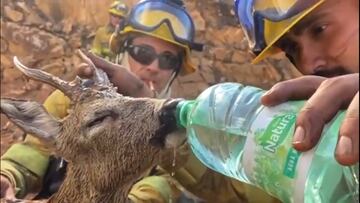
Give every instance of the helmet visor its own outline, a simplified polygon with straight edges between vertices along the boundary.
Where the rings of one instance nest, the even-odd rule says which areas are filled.
[[[250,47],[254,52],[259,52],[263,50],[266,46],[264,34],[264,22],[266,21],[275,22],[286,21],[291,25],[292,19],[297,20],[296,16],[304,12],[316,4],[320,2],[320,0],[236,0],[235,5],[235,10],[246,37],[248,38]]]
[[[256,0],[255,3],[254,10],[257,12],[266,19],[271,21],[276,22],[284,20],[291,18],[305,10],[320,1],[318,0],[292,0],[288,1],[280,0],[270,0],[266,1],[260,0]]]
[[[129,17],[129,21],[131,25],[138,29],[150,32],[156,29],[160,26],[165,23],[169,28],[175,40],[179,42],[188,44],[193,42],[194,38],[194,25],[192,20],[187,12],[183,8],[166,1],[159,0],[157,1],[145,1],[137,5],[131,12]]]

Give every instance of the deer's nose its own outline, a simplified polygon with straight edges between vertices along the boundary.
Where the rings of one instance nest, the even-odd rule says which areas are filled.
[[[160,123],[166,125],[173,126],[171,125],[176,125],[176,112],[178,103],[184,99],[169,99],[166,101],[165,102],[160,110],[159,116],[160,118]]]
[[[177,106],[179,102],[183,100],[184,99],[168,99],[163,105],[160,110],[159,115],[160,126],[158,130],[156,132],[154,137],[150,139],[150,144],[151,144],[158,147],[164,147],[165,145],[165,140],[167,135],[177,130],[176,111]]]

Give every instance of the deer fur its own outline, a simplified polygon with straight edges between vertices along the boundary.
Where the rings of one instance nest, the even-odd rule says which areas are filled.
[[[72,101],[72,106],[70,114],[62,120],[57,120],[47,113],[43,106],[35,102],[6,99],[1,99],[1,112],[26,132],[35,135],[51,147],[56,155],[64,158],[68,163],[67,173],[65,179],[58,192],[51,197],[47,202],[80,203],[96,203],[100,202],[115,203],[128,202],[127,196],[133,184],[149,169],[159,163],[162,155],[167,153],[168,148],[179,146],[185,140],[177,137],[169,146],[165,147],[167,140],[174,140],[171,133],[176,127],[173,114],[177,102],[145,98],[130,98],[117,93],[115,89],[102,72],[97,72],[96,77],[104,77],[100,80],[94,77],[91,81],[85,81],[79,78],[69,83],[41,71],[24,67],[15,57],[14,62],[21,71],[30,77],[47,83],[63,91]]]

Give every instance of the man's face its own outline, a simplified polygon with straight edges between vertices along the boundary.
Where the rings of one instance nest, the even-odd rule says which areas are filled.
[[[289,33],[285,35],[278,41],[276,45],[285,51],[300,72],[307,75],[318,75],[328,77],[359,72],[359,26],[358,28],[359,7],[358,0],[326,0],[324,3],[299,22]]]
[[[123,17],[114,15],[112,14],[110,14],[110,24],[114,27],[115,27],[120,24],[120,23],[123,19]]]
[[[175,62],[180,62],[179,54],[182,50],[180,48],[170,43],[160,39],[150,36],[142,35],[137,37],[132,41],[132,46],[136,48],[132,53],[138,55],[135,59],[132,55],[130,51],[128,51],[129,55],[129,60],[130,70],[134,73],[151,88],[159,92],[164,89],[171,76],[180,64]],[[161,68],[161,62],[158,58],[154,58],[147,64],[142,63],[139,58],[142,60],[152,58],[151,55],[159,55],[168,56],[167,59],[168,65],[177,64],[177,66],[167,66],[167,68]]]

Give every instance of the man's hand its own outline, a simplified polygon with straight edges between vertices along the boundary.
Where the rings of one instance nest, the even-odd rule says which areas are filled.
[[[118,88],[118,92],[122,94],[127,96],[138,97],[150,97],[154,96],[153,92],[146,85],[143,81],[142,81],[135,75],[125,68],[121,66],[107,61],[96,55],[91,53],[92,52],[88,52],[82,51],[94,64],[98,68],[103,70],[107,74],[109,79],[114,85],[114,86]],[[78,66],[76,71],[78,76],[85,78],[91,78],[93,74],[93,68],[92,70],[87,63],[83,63]]]
[[[357,73],[332,78],[328,79],[323,77],[313,76],[304,76],[299,78],[278,83],[262,97],[262,104],[268,106],[273,106],[291,100],[301,100],[308,99],[308,100],[298,115],[293,142],[294,148],[300,151],[307,151],[316,145],[320,138],[324,125],[332,119],[340,109],[347,109],[346,115],[340,127],[338,143],[336,149],[335,156],[338,162],[343,165],[351,165],[359,162],[359,74]]]
[[[11,183],[8,178],[2,175],[0,175],[0,179],[1,193],[1,198],[11,199],[15,199],[15,191],[14,187]]]

